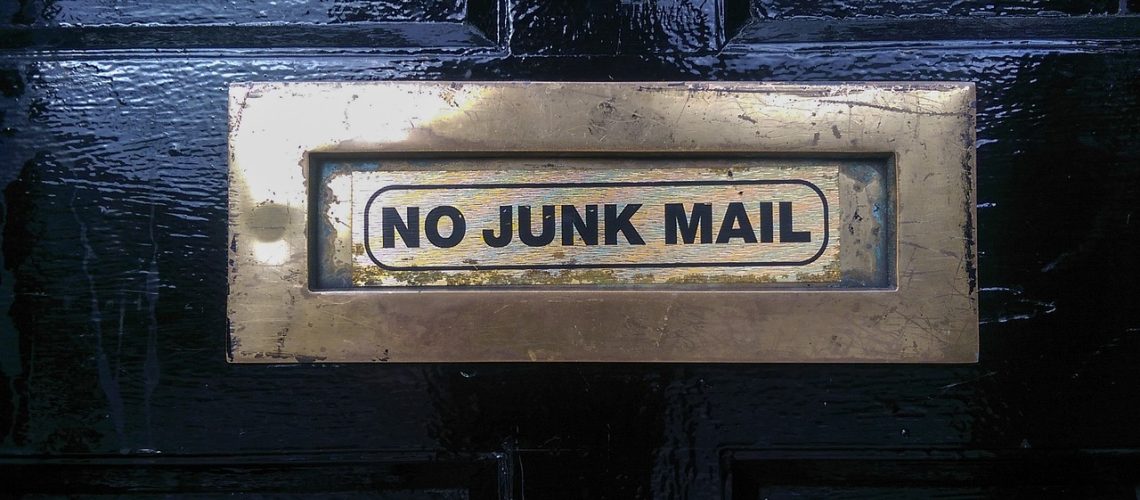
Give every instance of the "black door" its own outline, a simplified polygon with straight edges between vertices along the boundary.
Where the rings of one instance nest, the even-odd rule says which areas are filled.
[[[226,2],[38,0],[0,3],[0,183],[3,187],[3,268],[0,285],[0,494],[84,494],[304,496],[334,494],[365,498],[650,498],[953,497],[1136,497],[1140,487],[1140,267],[1137,263],[1140,222],[1140,19],[1136,0],[948,2],[740,0],[591,0],[582,2],[475,0]],[[748,81],[972,81],[977,83],[978,236],[981,292],[981,362],[967,365],[839,365],[497,364],[244,366],[227,364],[227,85],[235,81],[417,80]]]

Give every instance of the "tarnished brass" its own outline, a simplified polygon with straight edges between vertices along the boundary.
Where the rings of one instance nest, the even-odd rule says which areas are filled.
[[[818,85],[771,84],[441,83],[256,83],[231,86],[230,294],[231,358],[234,362],[501,361],[972,362],[978,357],[973,214],[973,86],[955,83]]]
[[[611,163],[587,160],[569,161],[579,168],[528,168],[508,160],[488,160],[496,170],[448,170],[411,168],[404,162],[379,161],[380,170],[353,171],[347,184],[330,179],[330,184],[351,186],[332,195],[336,200],[323,215],[349,225],[352,282],[353,286],[561,285],[678,283],[694,279],[740,283],[789,282],[839,282],[839,235],[832,225],[839,220],[838,165],[749,169],[749,161],[690,161],[687,168],[596,168]]]

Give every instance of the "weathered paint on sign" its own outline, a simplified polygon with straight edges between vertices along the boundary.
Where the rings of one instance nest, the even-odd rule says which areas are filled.
[[[839,233],[830,227],[838,217],[838,164],[790,168],[749,168],[721,160],[716,168],[702,168],[491,170],[470,171],[390,170],[351,172],[351,216],[353,282],[355,286],[549,284],[632,284],[700,282],[769,283],[826,283],[839,281]]]

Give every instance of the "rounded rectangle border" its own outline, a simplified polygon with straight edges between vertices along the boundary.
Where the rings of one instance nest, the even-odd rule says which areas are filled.
[[[649,268],[760,267],[785,266],[804,266],[816,261],[826,251],[830,236],[829,206],[827,198],[819,187],[808,181],[800,179],[781,180],[674,181],[589,182],[575,183],[536,183],[480,184],[418,185],[396,185],[386,186],[376,191],[366,202],[364,212],[364,247],[369,258],[380,268],[391,271],[460,271],[554,269],[626,269]],[[371,208],[376,199],[386,192],[398,190],[467,189],[546,189],[579,188],[650,187],[686,186],[778,185],[800,185],[811,189],[819,198],[822,209],[823,233],[819,250],[810,258],[798,261],[713,262],[655,263],[607,263],[519,265],[415,266],[395,266],[386,264],[376,257],[371,247],[369,233]]]

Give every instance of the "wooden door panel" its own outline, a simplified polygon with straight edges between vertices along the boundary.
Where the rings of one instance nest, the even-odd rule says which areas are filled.
[[[0,472],[11,493],[340,492],[511,498],[756,497],[767,495],[886,495],[1127,494],[1137,483],[1140,326],[1131,311],[1138,294],[1136,186],[1140,184],[1140,40],[1134,2],[1000,2],[994,6],[879,3],[659,2],[518,3],[425,1],[399,6],[368,2],[215,9],[199,2],[154,5],[65,2],[6,3],[0,11],[0,185],[4,185],[0,334]],[[981,362],[950,366],[525,364],[231,366],[226,361],[227,84],[239,81],[430,80],[788,80],[792,81],[947,80],[977,82],[978,245],[981,300]],[[906,478],[933,468],[941,474],[920,482]],[[991,479],[1004,466],[1019,480]],[[896,15],[955,15],[950,21]]]

